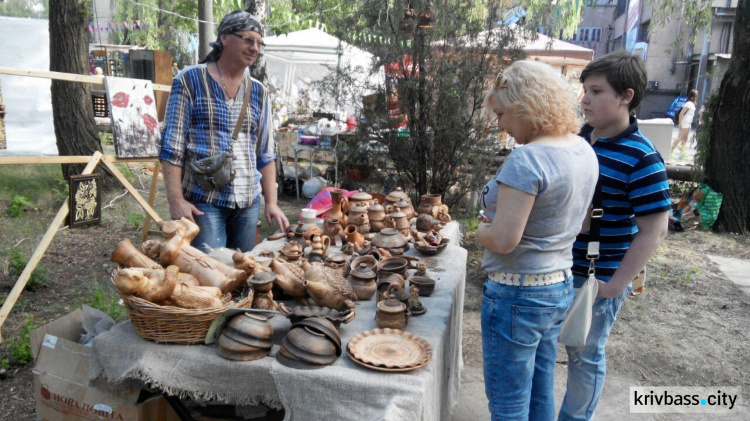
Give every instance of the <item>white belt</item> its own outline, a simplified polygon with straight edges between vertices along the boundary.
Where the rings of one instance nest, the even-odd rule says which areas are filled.
[[[571,269],[567,269],[548,273],[540,274],[522,274],[502,272],[489,272],[488,277],[491,281],[506,285],[519,286],[541,286],[550,285],[566,281],[572,274]]]

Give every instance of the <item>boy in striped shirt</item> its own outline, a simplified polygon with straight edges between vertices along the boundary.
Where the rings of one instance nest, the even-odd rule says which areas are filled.
[[[567,389],[558,420],[588,420],[592,418],[602,391],[606,369],[605,348],[608,336],[625,298],[629,285],[651,258],[666,235],[670,202],[665,165],[652,143],[639,131],[635,117],[630,114],[642,101],[647,82],[647,73],[641,58],[622,49],[588,63],[580,76],[585,91],[581,102],[586,122],[580,133],[592,146],[598,158],[602,191],[602,206],[604,211],[600,227],[600,256],[596,263],[596,277],[600,280],[598,297],[594,304],[592,325],[584,347],[566,347],[569,359]],[[589,263],[586,257],[589,232],[584,232],[577,237],[573,247],[573,270],[575,285],[580,286],[587,277]]]

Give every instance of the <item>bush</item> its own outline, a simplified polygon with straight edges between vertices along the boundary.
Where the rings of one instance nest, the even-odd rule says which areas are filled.
[[[88,297],[84,299],[84,303],[107,314],[116,322],[124,319],[128,317],[126,310],[120,302],[120,298],[119,295],[110,290],[103,288],[98,288]]]
[[[11,354],[11,359],[2,361],[2,365],[9,367],[10,366],[25,366],[33,360],[30,341],[30,333],[41,325],[37,319],[31,314],[27,314],[20,331],[19,334],[14,337],[9,338],[6,348]]]

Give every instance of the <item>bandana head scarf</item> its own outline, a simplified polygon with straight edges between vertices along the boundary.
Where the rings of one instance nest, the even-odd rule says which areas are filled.
[[[259,18],[247,12],[240,10],[236,10],[226,15],[221,21],[218,29],[217,40],[209,45],[214,48],[200,63],[216,62],[222,54],[223,46],[220,40],[221,35],[229,34],[241,31],[253,31],[258,33],[263,37],[263,30]]]

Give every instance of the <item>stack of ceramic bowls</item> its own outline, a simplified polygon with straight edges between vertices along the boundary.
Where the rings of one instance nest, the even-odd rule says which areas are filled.
[[[311,317],[299,321],[293,325],[287,336],[283,338],[279,354],[287,358],[304,363],[316,365],[328,365],[334,362],[342,352],[340,335],[335,326],[328,320],[317,317]]]
[[[219,338],[217,351],[219,355],[227,359],[239,361],[250,361],[262,358],[269,354],[272,344],[273,328],[264,316],[251,313],[244,313],[234,317],[223,330]]]

